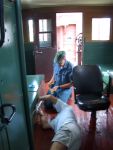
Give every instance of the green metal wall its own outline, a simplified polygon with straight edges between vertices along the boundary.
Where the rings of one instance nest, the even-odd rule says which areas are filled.
[[[23,43],[21,38],[21,43],[19,39],[21,35],[22,30],[21,27],[19,32],[19,21],[17,17],[19,16],[21,18],[20,14],[19,13],[21,12],[20,7],[20,2],[19,0],[15,2],[10,2],[9,0],[5,0],[4,5],[5,28],[5,41],[3,45],[0,49],[0,104],[5,104],[9,103],[15,105],[16,109],[16,113],[11,122],[7,125],[6,124],[6,131],[2,131],[1,129],[0,134],[0,150],[29,150],[30,148],[30,136],[29,138],[30,133],[28,123],[29,119],[29,115],[27,118],[27,103],[24,101],[27,101],[27,94],[25,98],[25,93],[27,93],[26,89],[26,87],[22,87],[26,84],[22,82],[26,81],[25,80],[25,71],[21,71],[25,69],[25,68],[23,64],[25,63],[24,60],[24,55],[22,55],[22,44],[21,46],[19,45]],[[9,115],[10,111],[11,110],[7,110],[5,115]],[[0,121],[0,125],[2,125],[1,120]],[[7,131],[8,136],[6,136],[6,132]],[[8,144],[9,141],[9,146]]]
[[[113,72],[113,43],[109,42],[86,42],[84,46],[83,57],[83,64],[98,64],[100,67],[102,72],[106,72],[107,74],[107,71],[112,72]],[[111,87],[111,93],[113,93],[113,87]],[[107,78],[106,76],[105,79]]]
[[[113,64],[113,43],[107,42],[85,42],[83,54],[83,63],[86,64]]]

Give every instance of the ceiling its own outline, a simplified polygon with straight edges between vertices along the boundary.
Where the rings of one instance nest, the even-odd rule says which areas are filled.
[[[64,6],[69,5],[82,5],[80,6],[89,5],[94,5],[92,6],[96,5],[94,6],[101,5],[99,6],[103,5],[101,6],[106,5],[113,5],[113,0],[21,0],[22,6],[24,8],[35,8],[39,7],[52,6],[61,6],[66,5]]]

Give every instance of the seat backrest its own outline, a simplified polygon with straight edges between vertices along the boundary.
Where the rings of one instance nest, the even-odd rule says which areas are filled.
[[[102,75],[100,69],[97,65],[77,65],[79,66],[75,66],[73,69],[73,82],[74,86],[76,89],[76,94],[100,94],[98,95],[102,94],[103,88],[103,84]]]

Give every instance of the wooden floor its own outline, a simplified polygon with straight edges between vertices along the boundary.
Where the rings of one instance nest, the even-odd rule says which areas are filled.
[[[95,120],[95,118],[91,118],[91,116],[90,112],[86,112],[82,111],[74,104],[72,100],[70,100],[69,104],[73,106],[77,117],[77,120],[81,128],[82,132],[82,143],[80,149],[81,150],[113,150],[113,95],[110,96],[111,104],[108,110],[108,113],[105,112],[107,111],[97,111],[97,115]],[[36,150],[50,150],[51,140],[54,134],[52,130],[46,130],[42,129],[39,125],[36,124],[34,128],[35,149]]]

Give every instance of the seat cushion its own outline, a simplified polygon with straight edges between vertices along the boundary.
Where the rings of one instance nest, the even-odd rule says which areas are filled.
[[[78,105],[80,109],[87,111],[90,111],[103,110],[108,108],[110,104],[109,99],[107,96],[91,95],[84,94],[86,95],[78,95],[76,96],[77,104]]]

